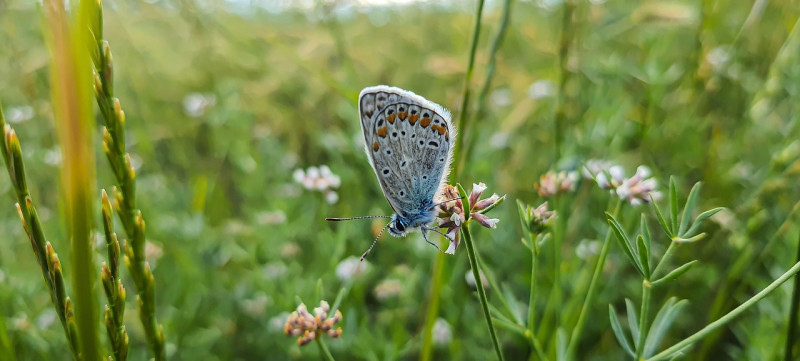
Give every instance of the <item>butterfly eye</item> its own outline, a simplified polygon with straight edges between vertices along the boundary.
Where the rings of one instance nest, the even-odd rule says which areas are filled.
[[[405,228],[402,223],[398,222],[395,222],[395,227],[398,231],[402,232],[406,229]]]

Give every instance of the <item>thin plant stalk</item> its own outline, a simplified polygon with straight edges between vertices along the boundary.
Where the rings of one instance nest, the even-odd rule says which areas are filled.
[[[478,294],[482,307],[484,315],[491,338],[498,360],[505,360],[502,353],[490,313],[487,299],[479,271],[480,267],[477,260],[476,254],[469,229],[469,223],[463,225],[461,229],[463,237],[463,239],[467,249],[473,275],[476,281],[475,282]]]
[[[658,274],[661,269],[667,262],[666,262],[670,257],[679,243],[673,240],[668,247],[665,252],[661,259],[657,264],[655,268],[652,273],[652,279],[657,279]]]
[[[566,84],[569,78],[569,72],[567,63],[569,56],[569,50],[572,42],[573,32],[572,15],[575,8],[575,0],[565,0],[563,9],[562,26],[559,41],[559,72],[558,85],[554,118],[554,132],[555,160],[560,159],[560,150],[561,142],[564,136],[564,124],[566,117]]]
[[[612,231],[609,226],[602,246],[587,290],[585,299],[580,311],[578,319],[570,338],[567,350],[567,360],[573,359],[583,331],[590,308],[597,293],[599,280],[611,247]],[[617,199],[616,204],[613,209],[613,216],[617,216],[620,211],[622,203],[622,199]]]
[[[651,300],[651,293],[652,289],[649,280],[643,280],[642,287],[642,301],[639,317],[640,321],[638,341],[635,353],[635,360],[641,360],[645,345],[650,325],[649,324],[649,312]]]
[[[315,340],[317,344],[320,351],[321,360],[322,359],[328,361],[335,361],[335,360],[321,336],[320,334]]]
[[[93,255],[93,196],[95,173],[91,126],[93,119],[91,115],[90,62],[88,51],[90,22],[95,13],[96,1],[81,1],[77,7],[77,21],[71,19],[63,1],[47,0],[43,5],[46,20],[47,36],[52,62],[51,70],[52,100],[63,157],[62,170],[62,183],[64,191],[66,217],[71,243],[71,263],[73,275],[74,308],[78,337],[80,359],[87,361],[100,360],[96,307],[96,284]]]
[[[461,107],[459,115],[458,132],[454,149],[453,169],[450,175],[450,180],[457,179],[460,175],[462,168],[460,164],[461,153],[460,149],[465,133],[467,129],[466,124],[468,105],[470,94],[470,86],[473,73],[475,56],[477,51],[477,44],[479,39],[484,0],[478,0],[477,4],[474,27],[472,35],[469,55],[463,90]],[[430,360],[433,348],[432,339],[432,330],[439,311],[439,298],[443,288],[444,276],[444,268],[445,254],[438,253],[434,258],[433,273],[431,281],[431,289],[423,332],[423,341],[420,358],[424,361]]]
[[[793,354],[793,347],[797,339],[798,317],[798,313],[800,306],[800,277],[795,277],[792,292],[790,310],[787,322],[788,326],[786,343],[784,357],[784,361],[791,361],[794,359]],[[798,238],[796,262],[800,262],[800,235]]]
[[[98,3],[97,16],[99,18],[94,29],[94,47],[93,57],[95,72],[94,87],[97,103],[104,123],[103,134],[103,148],[117,183],[114,189],[114,208],[120,219],[127,238],[124,244],[124,261],[130,271],[131,277],[138,292],[137,301],[139,314],[147,341],[156,361],[166,360],[164,330],[157,320],[156,313],[154,277],[145,256],[145,222],[141,212],[136,203],[136,174],[125,145],[125,114],[118,98],[114,97],[113,78],[113,62],[109,44],[103,39],[102,22],[102,11]]]
[[[484,81],[477,97],[477,104],[474,118],[477,120],[483,119],[486,115],[486,102],[493,78],[496,72],[496,66],[497,54],[506,34],[510,21],[511,0],[504,0],[501,15],[501,19],[496,33],[491,42]],[[466,147],[462,150],[464,162],[467,162],[471,157],[472,152],[479,137],[471,137],[466,140]],[[463,132],[461,135],[464,136]]]
[[[647,361],[654,361],[667,360],[676,353],[697,342],[706,336],[720,328],[737,317],[771,293],[789,279],[800,271],[800,262],[797,262],[788,270],[764,289],[740,305],[730,312],[703,328],[699,331],[674,345],[646,360]]]

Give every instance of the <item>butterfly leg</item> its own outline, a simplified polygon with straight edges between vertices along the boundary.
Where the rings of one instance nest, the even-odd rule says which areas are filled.
[[[429,230],[437,233],[443,236],[450,241],[454,241],[451,237],[435,228],[426,226],[422,226],[421,228],[425,231],[422,232]]]
[[[427,232],[429,229],[430,228],[423,227],[422,229],[421,227],[421,232],[425,241],[436,248],[441,252],[444,253],[439,246],[435,244],[428,240],[427,236]]]

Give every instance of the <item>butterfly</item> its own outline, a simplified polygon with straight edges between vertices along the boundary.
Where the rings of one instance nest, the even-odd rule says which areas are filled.
[[[367,256],[386,228],[395,237],[405,236],[410,231],[419,229],[426,242],[441,250],[437,245],[428,240],[427,231],[433,231],[448,237],[434,227],[428,226],[436,219],[438,205],[452,200],[442,200],[442,190],[446,184],[453,156],[453,146],[456,135],[449,110],[410,91],[394,87],[379,85],[363,89],[359,95],[358,104],[361,127],[365,143],[365,150],[386,199],[394,211],[393,216],[371,216],[344,218],[325,218],[330,221],[339,221],[372,218],[391,218],[390,222],[382,229],[367,251],[362,255],[361,261]],[[445,253],[454,254],[454,248],[449,248]]]

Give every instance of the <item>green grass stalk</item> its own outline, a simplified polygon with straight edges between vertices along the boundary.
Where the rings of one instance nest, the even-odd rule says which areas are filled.
[[[656,361],[668,359],[676,353],[693,344],[715,331],[734,319],[764,298],[793,276],[795,276],[800,270],[800,262],[797,262],[788,270],[764,289],[722,317],[706,326],[699,331],[674,345],[646,360],[647,361]]]
[[[473,73],[475,55],[477,51],[477,45],[480,33],[482,13],[483,12],[484,0],[478,0],[476,11],[475,20],[468,59],[468,63],[463,90],[461,107],[459,115],[458,132],[454,149],[453,169],[450,175],[450,181],[457,179],[460,175],[462,168],[460,164],[461,153],[460,150],[466,130],[467,130],[466,124],[468,105],[470,94],[470,85]],[[432,330],[439,311],[439,299],[443,286],[444,278],[444,263],[446,255],[439,253],[434,257],[433,272],[431,280],[431,291],[429,294],[429,298],[423,332],[423,340],[420,359],[424,361],[430,360],[433,348],[432,339]]]
[[[335,360],[333,356],[330,352],[327,346],[322,338],[322,335],[318,335],[315,340],[317,344],[320,351],[320,355],[322,360],[332,361],[336,361]]]
[[[650,325],[649,324],[650,319],[649,316],[649,312],[651,300],[651,294],[652,288],[649,281],[645,279],[642,283],[642,301],[639,317],[639,331],[638,342],[636,346],[635,356],[635,360],[640,360],[642,357]]]
[[[566,360],[572,360],[575,354],[591,307],[598,290],[599,279],[601,275],[611,247],[612,231],[610,226],[603,242],[586,294],[583,304],[581,308],[577,322],[570,337],[567,352]],[[622,198],[617,200],[612,212],[613,217],[618,216],[622,203]]]
[[[66,204],[65,209],[71,244],[71,264],[73,273],[74,311],[80,358],[85,361],[100,360],[96,307],[96,285],[93,254],[93,197],[95,177],[94,154],[91,148],[92,140],[91,91],[89,87],[90,63],[88,51],[90,24],[96,3],[92,1],[81,1],[77,8],[76,20],[70,18],[64,2],[48,0],[43,5],[46,22],[47,38],[52,62],[51,69],[52,100],[63,157],[62,170],[62,183]]]
[[[125,145],[125,115],[118,98],[114,97],[112,56],[108,43],[102,39],[102,9],[97,8],[98,18],[94,33],[95,48],[93,54],[95,73],[94,84],[96,100],[105,126],[103,130],[103,148],[117,182],[114,192],[114,207],[120,219],[128,239],[124,244],[125,252],[124,260],[129,269],[138,293],[137,300],[140,317],[148,343],[156,361],[166,360],[164,345],[165,341],[162,326],[158,324],[156,313],[154,277],[145,256],[146,230],[142,213],[136,203],[136,175]]]
[[[565,0],[563,8],[562,27],[560,32],[558,60],[560,73],[559,73],[555,112],[554,117],[554,131],[555,161],[560,160],[560,148],[564,134],[564,124],[566,116],[566,84],[569,78],[568,61],[569,55],[569,51],[574,33],[573,31],[572,16],[575,9],[575,0]]]
[[[790,310],[787,321],[787,335],[784,356],[784,361],[790,361],[794,360],[793,354],[793,350],[797,337],[798,319],[798,315],[800,307],[800,277],[795,277],[792,292]],[[797,249],[796,262],[800,263],[800,235],[797,242]]]
[[[471,267],[475,281],[478,294],[482,307],[487,326],[490,332],[491,339],[497,356],[498,360],[504,360],[500,344],[499,343],[489,310],[488,302],[480,275],[479,271],[480,267],[478,263],[474,246],[469,229],[468,224],[465,224],[461,229],[464,243],[465,243],[467,249]]]

